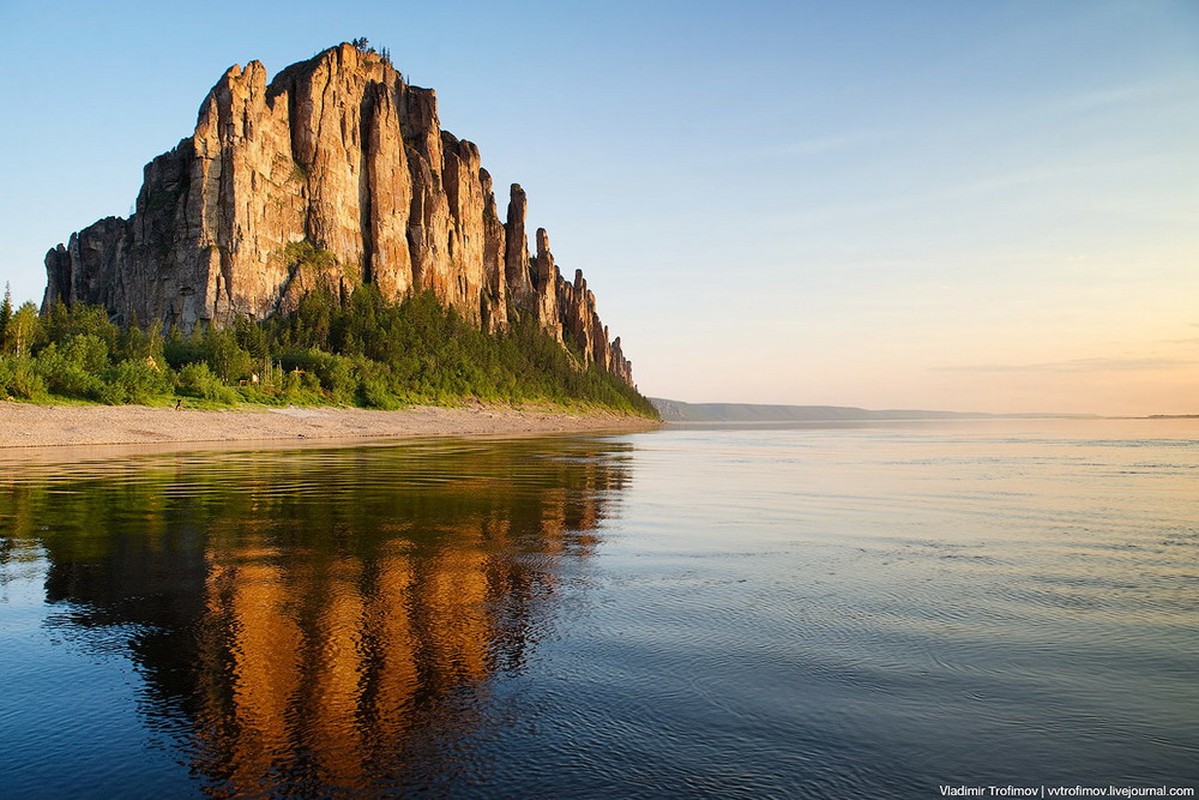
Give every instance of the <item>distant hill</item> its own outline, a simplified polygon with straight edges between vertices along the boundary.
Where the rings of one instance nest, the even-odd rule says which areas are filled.
[[[853,407],[751,404],[741,403],[691,403],[659,398],[649,398],[665,422],[702,423],[724,422],[745,423],[824,421],[955,419],[975,419],[999,417],[1003,415],[925,410],[870,410]]]

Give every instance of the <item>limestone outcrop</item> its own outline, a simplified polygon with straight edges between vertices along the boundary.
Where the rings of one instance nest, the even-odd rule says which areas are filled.
[[[282,70],[268,83],[266,69],[258,61],[230,68],[202,101],[194,134],[147,165],[133,216],[99,220],[48,252],[46,302],[103,304],[118,323],[161,321],[190,332],[197,324],[222,326],[241,314],[258,320],[293,308],[304,294],[322,285],[344,295],[361,283],[373,283],[389,300],[426,289],[490,332],[501,330],[519,316],[527,316],[583,357],[632,384],[631,366],[596,314],[594,297],[578,270],[572,283],[563,279],[550,251],[548,234],[539,228],[532,256],[526,232],[528,201],[520,185],[512,184],[504,222],[498,214],[494,188],[475,144],[440,129],[435,91],[409,85],[386,57],[346,43]]]

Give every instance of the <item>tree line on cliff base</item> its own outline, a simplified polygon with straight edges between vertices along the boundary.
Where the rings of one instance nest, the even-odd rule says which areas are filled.
[[[257,322],[243,317],[223,329],[199,325],[188,335],[160,324],[116,326],[102,307],[56,302],[40,313],[31,302],[14,310],[7,291],[0,309],[0,396],[39,402],[72,399],[112,404],[171,404],[181,399],[196,406],[336,404],[391,409],[411,404],[451,404],[471,399],[504,403],[548,402],[559,405],[595,405],[656,418],[651,404],[633,388],[595,365],[584,366],[580,355],[542,331],[532,319],[516,319],[504,333],[486,334],[426,292],[395,302],[386,301],[372,284],[364,284],[343,299],[321,289],[304,296],[294,312]]]

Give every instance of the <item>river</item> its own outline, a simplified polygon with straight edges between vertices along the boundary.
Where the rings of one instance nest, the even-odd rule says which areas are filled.
[[[635,435],[446,440],[216,452],[95,452],[66,462],[7,452],[0,482],[0,797],[937,797],[948,787],[1195,787],[1199,780],[1199,420],[983,420],[773,428],[673,428]]]

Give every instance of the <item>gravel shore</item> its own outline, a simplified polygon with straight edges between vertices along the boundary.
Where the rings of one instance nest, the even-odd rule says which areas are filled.
[[[0,401],[0,448],[75,447],[97,445],[272,441],[312,439],[369,439],[423,436],[498,435],[594,431],[633,431],[656,429],[658,422],[601,410],[572,413],[481,405],[458,407],[413,407],[393,412],[355,408],[300,407],[206,410],[135,406],[46,406]]]

